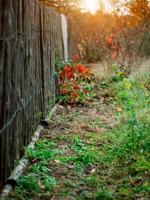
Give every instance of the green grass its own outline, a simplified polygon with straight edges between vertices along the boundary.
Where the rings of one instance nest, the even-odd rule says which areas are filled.
[[[116,84],[112,85],[112,89],[116,92],[115,93],[114,95],[118,105],[122,107],[124,112],[120,115],[124,115],[124,121],[120,126],[120,127],[114,130],[110,133],[112,136],[113,145],[110,146],[110,149],[108,146],[108,150],[107,154],[114,159],[114,158],[118,159],[123,158],[127,156],[131,157],[138,153],[139,154],[143,155],[145,153],[149,152],[150,148],[150,112],[150,91],[146,90],[148,89],[144,87],[144,84],[149,81],[150,76],[146,76],[141,80],[136,78],[136,80],[132,77],[128,79],[124,79],[124,80]]]

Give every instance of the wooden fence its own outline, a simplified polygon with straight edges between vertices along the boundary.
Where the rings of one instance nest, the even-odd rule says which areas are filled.
[[[81,42],[79,38],[80,38],[79,35],[80,31],[81,32],[80,28],[81,29],[80,25],[79,25],[77,20],[72,17],[68,17],[68,43],[69,53],[70,57],[71,57],[76,54],[80,54],[78,47],[78,44]]]
[[[61,28],[61,20],[60,15],[55,12],[54,10],[39,4],[36,0],[0,0],[0,185],[2,185],[10,174],[15,165],[14,161],[22,156],[24,147],[30,142],[34,128],[38,125],[40,118],[45,116],[47,109],[47,103],[51,104],[55,99],[56,88],[54,72],[55,70],[55,60],[56,56],[63,57],[63,48]]]

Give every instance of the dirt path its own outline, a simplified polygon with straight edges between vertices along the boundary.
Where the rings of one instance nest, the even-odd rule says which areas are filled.
[[[42,134],[41,141],[38,143],[35,151],[28,152],[28,157],[31,163],[31,165],[25,175],[21,180],[20,184],[23,185],[23,190],[20,188],[9,196],[11,200],[17,199],[20,200],[24,199],[41,200],[69,200],[92,199],[90,200],[99,199],[113,199],[112,195],[104,187],[104,183],[109,182],[109,178],[110,174],[107,173],[109,168],[100,163],[104,156],[102,149],[103,145],[108,144],[109,142],[106,136],[106,132],[113,129],[119,123],[113,114],[115,110],[109,104],[108,89],[102,89],[97,93],[95,97],[83,105],[62,107],[64,106],[59,106],[58,110],[47,128],[46,127]],[[35,180],[39,179],[38,184]]]
[[[145,59],[145,58],[141,60],[141,63],[139,67],[138,68],[137,70],[136,68],[134,73],[136,73],[140,74],[138,73],[142,74],[146,72],[150,72],[150,57],[149,59]]]
[[[96,77],[100,78],[100,79],[109,77],[111,75],[110,71],[109,71],[106,63],[104,62],[102,63],[92,63],[88,64],[89,67],[92,71]]]
[[[134,157],[128,152],[133,144],[129,140],[132,127],[127,135],[128,130],[131,125],[130,119],[128,125],[128,118],[125,114],[122,107],[118,104],[114,93],[116,84],[118,84],[105,81],[97,82],[94,87],[94,96],[86,101],[84,104],[59,106],[57,111],[50,123],[48,127],[45,127],[40,140],[37,144],[35,150],[29,150],[25,153],[31,164],[25,174],[19,179],[18,183],[19,187],[11,193],[7,200],[150,200],[149,185],[149,164],[147,160],[148,154],[144,155],[142,150],[138,155],[138,147],[135,151]],[[142,97],[138,106],[138,110],[141,111],[148,100],[149,83],[142,83],[145,88]],[[108,75],[104,69],[99,70],[99,64],[95,64],[92,71],[101,78]],[[136,130],[141,127],[140,131],[146,133],[149,123],[148,121],[149,117],[143,117],[143,122],[147,124],[143,130],[144,124],[137,123]],[[122,91],[126,90],[126,82],[130,88],[130,82],[127,81],[121,84]],[[144,93],[146,96],[145,100],[141,103]],[[124,94],[120,93],[121,97],[128,98]],[[124,137],[127,133],[126,141],[124,144]],[[147,137],[143,144],[149,141]],[[141,90],[138,85],[139,93]],[[147,110],[144,114],[149,113]],[[120,88],[120,84],[116,87]],[[113,156],[117,154],[116,158]]]
[[[63,152],[56,156],[55,160],[50,162],[49,163],[52,175],[57,178],[57,186],[51,198],[53,200],[66,200],[89,199],[94,199],[97,191],[97,187],[103,184],[103,179],[109,181],[109,175],[107,175],[107,171],[102,164],[98,164],[102,154],[101,147],[109,142],[107,140],[104,133],[116,126],[118,122],[117,122],[113,116],[113,110],[103,103],[103,101],[108,101],[104,98],[100,104],[98,100],[90,103],[90,104],[80,107],[75,107],[69,108],[60,107],[53,120],[50,125],[49,130],[45,130],[43,134],[43,138],[47,138],[57,144],[57,148]],[[106,191],[106,198],[112,199],[111,195]],[[37,200],[37,196],[35,199]]]

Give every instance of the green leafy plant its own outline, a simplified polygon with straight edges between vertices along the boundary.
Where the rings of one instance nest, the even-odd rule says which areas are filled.
[[[109,192],[111,191],[107,191],[103,189],[99,189],[95,194],[95,195],[94,199],[97,200],[103,199],[104,200],[114,200],[115,199],[111,193]]]
[[[139,85],[143,85],[140,79],[137,82],[137,78],[133,78],[131,77],[127,79],[126,78],[121,81],[120,83],[116,83],[114,89],[114,83],[113,86],[113,91],[115,91],[115,100],[119,103],[123,110],[125,121],[120,127],[113,131],[113,138],[110,139],[114,140],[114,146],[107,146],[108,154],[110,159],[113,160],[115,156],[116,158],[117,159],[123,159],[127,154],[131,158],[139,151],[143,152],[146,151],[147,147],[147,141],[149,137],[149,124],[148,126],[149,120],[149,107],[147,103],[148,99],[150,99],[150,94],[147,93],[146,89],[147,88]],[[147,78],[148,82],[149,78]]]
[[[39,192],[40,190],[38,183],[38,179],[34,176],[21,176],[18,182],[18,183],[21,187],[21,188],[30,192]]]
[[[113,65],[112,68],[114,75],[112,76],[112,80],[116,82],[120,81],[129,76],[129,72],[130,74],[128,66],[121,66]]]

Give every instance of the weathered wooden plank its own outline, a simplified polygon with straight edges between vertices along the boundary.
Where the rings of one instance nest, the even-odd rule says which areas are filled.
[[[36,0],[0,0],[0,38],[7,38],[7,41],[0,40],[0,128],[2,128],[5,123],[11,120],[11,118],[18,108],[28,102],[28,105],[24,108],[16,113],[13,121],[0,137],[0,185],[6,180],[14,166],[14,161],[22,156],[24,147],[29,143],[33,132],[33,127],[36,127],[39,122],[39,118],[35,117],[41,114],[42,112],[45,117],[46,105],[50,96],[54,101],[56,90],[54,73],[55,69],[55,61],[56,55],[61,57],[63,55],[62,44],[62,38],[60,22],[61,22],[60,17],[54,10],[39,4]],[[38,94],[33,94],[35,85],[38,90]],[[42,87],[40,87],[40,83],[42,80]]]

